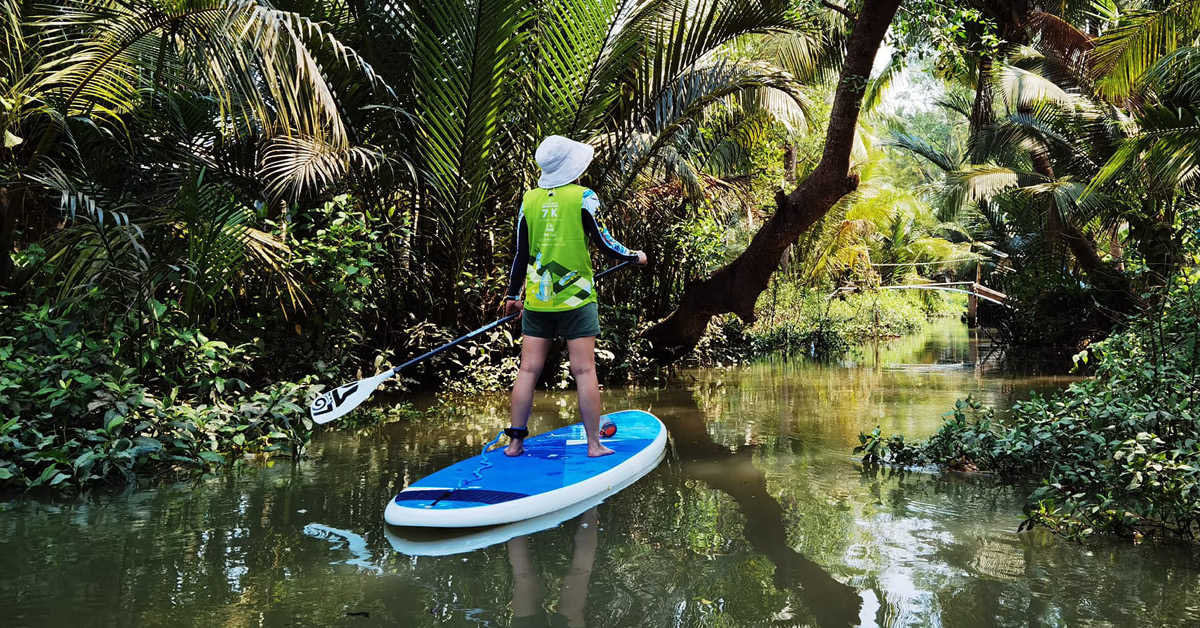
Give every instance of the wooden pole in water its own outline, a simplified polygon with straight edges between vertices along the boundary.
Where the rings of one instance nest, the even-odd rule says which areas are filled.
[[[974,328],[978,326],[977,314],[978,304],[978,298],[976,294],[981,278],[981,266],[979,261],[977,261],[975,282],[972,286],[972,289],[968,297],[968,313],[967,320],[969,328]]]

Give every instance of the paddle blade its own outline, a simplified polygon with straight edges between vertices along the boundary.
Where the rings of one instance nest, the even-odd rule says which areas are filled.
[[[315,424],[324,424],[339,418],[350,412],[358,406],[377,389],[382,382],[394,375],[390,370],[378,375],[336,388],[321,395],[314,400],[310,406],[310,415]]]

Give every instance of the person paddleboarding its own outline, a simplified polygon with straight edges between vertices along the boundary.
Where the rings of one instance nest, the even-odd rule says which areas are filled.
[[[601,226],[596,216],[601,204],[594,191],[576,184],[593,159],[594,147],[555,134],[544,139],[535,152],[535,159],[542,171],[536,188],[525,192],[517,220],[516,246],[504,307],[505,315],[520,313],[523,338],[519,369],[511,397],[511,426],[503,431],[511,439],[504,453],[509,456],[522,456],[535,388],[553,339],[561,335],[567,342],[571,374],[576,381],[580,412],[586,435],[588,456],[593,457],[614,453],[599,440],[601,405],[594,353],[595,342],[600,330],[588,239],[609,259],[647,264],[645,252],[626,248]]]

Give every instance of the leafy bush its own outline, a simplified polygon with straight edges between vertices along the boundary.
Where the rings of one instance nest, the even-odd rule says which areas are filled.
[[[86,303],[74,303],[57,312],[48,305],[30,305],[20,309],[0,304],[0,365],[0,487],[27,488],[65,484],[79,485],[126,480],[158,470],[180,469],[207,470],[248,454],[297,454],[310,438],[305,409],[315,390],[310,379],[266,387],[255,393],[242,378],[251,346],[231,347],[188,328],[163,327],[161,335],[147,340],[130,336],[123,320],[116,320],[108,330],[86,326]],[[150,358],[144,365],[131,365],[121,357],[121,347],[129,342],[146,344]]]
[[[453,393],[464,394],[511,389],[519,367],[519,324],[492,330],[450,352],[444,360],[445,371],[442,387]],[[601,332],[595,349],[597,374],[601,382],[609,383],[652,380],[663,371],[651,358],[646,341],[639,336],[637,327],[641,321],[640,313],[632,306],[612,306],[600,304]],[[542,379],[550,387],[564,389],[571,385],[565,342],[560,344],[559,351],[548,356]]]
[[[291,266],[318,288],[313,294],[315,303],[300,314],[296,324],[303,327],[302,344],[298,349],[313,356],[346,360],[363,356],[362,348],[385,316],[379,309],[387,300],[380,292],[388,280],[380,267],[393,263],[385,247],[385,235],[370,225],[365,215],[354,210],[354,198],[341,194],[319,208],[297,214],[295,229],[305,234],[293,244]],[[407,233],[405,229],[394,237],[401,237]],[[270,325],[273,321],[266,319],[263,325]]]
[[[1094,362],[1096,378],[1079,383],[1050,398],[1038,397],[1015,405],[1011,421],[999,423],[972,401],[960,401],[950,419],[927,442],[911,447],[895,436],[885,441],[877,431],[861,435],[859,451],[867,462],[884,461],[905,464],[966,464],[1012,477],[1029,476],[1041,478],[1041,486],[1029,496],[1024,526],[1041,525],[1076,539],[1099,531],[1123,535],[1172,534],[1195,540],[1200,533],[1200,416],[1195,409],[1200,388],[1200,271],[1176,277],[1156,309],[1136,318],[1124,329],[1076,357],[1080,362]]]
[[[884,290],[832,295],[825,290],[803,289],[782,280],[776,289],[764,292],[758,303],[758,320],[752,328],[752,334],[767,335],[773,328],[791,326],[803,337],[817,330],[824,334],[835,332],[848,343],[877,338],[895,337],[918,331],[929,319],[959,313],[963,308],[961,299],[927,291],[900,291]]]

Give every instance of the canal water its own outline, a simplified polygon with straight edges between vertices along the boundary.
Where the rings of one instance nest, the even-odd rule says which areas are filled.
[[[953,321],[897,341],[862,347],[839,364],[771,360],[744,367],[691,372],[682,383],[660,388],[607,389],[605,409],[642,408],[659,415],[672,433],[667,458],[655,471],[590,512],[549,529],[469,552],[442,556],[411,556],[394,551],[381,517],[386,500],[408,482],[476,452],[507,420],[504,395],[458,401],[426,417],[357,429],[322,429],[301,462],[280,461],[208,481],[166,484],[136,491],[49,499],[15,497],[0,505],[0,626],[515,626],[668,627],[847,626],[1200,626],[1200,555],[1188,548],[1107,540],[1074,545],[1042,531],[1017,533],[1025,487],[1004,486],[989,479],[865,470],[850,454],[860,432],[876,427],[918,438],[932,434],[956,399],[968,395],[998,407],[1070,384],[1060,358],[1004,356]],[[575,421],[573,393],[540,393],[531,427],[536,433]]]

